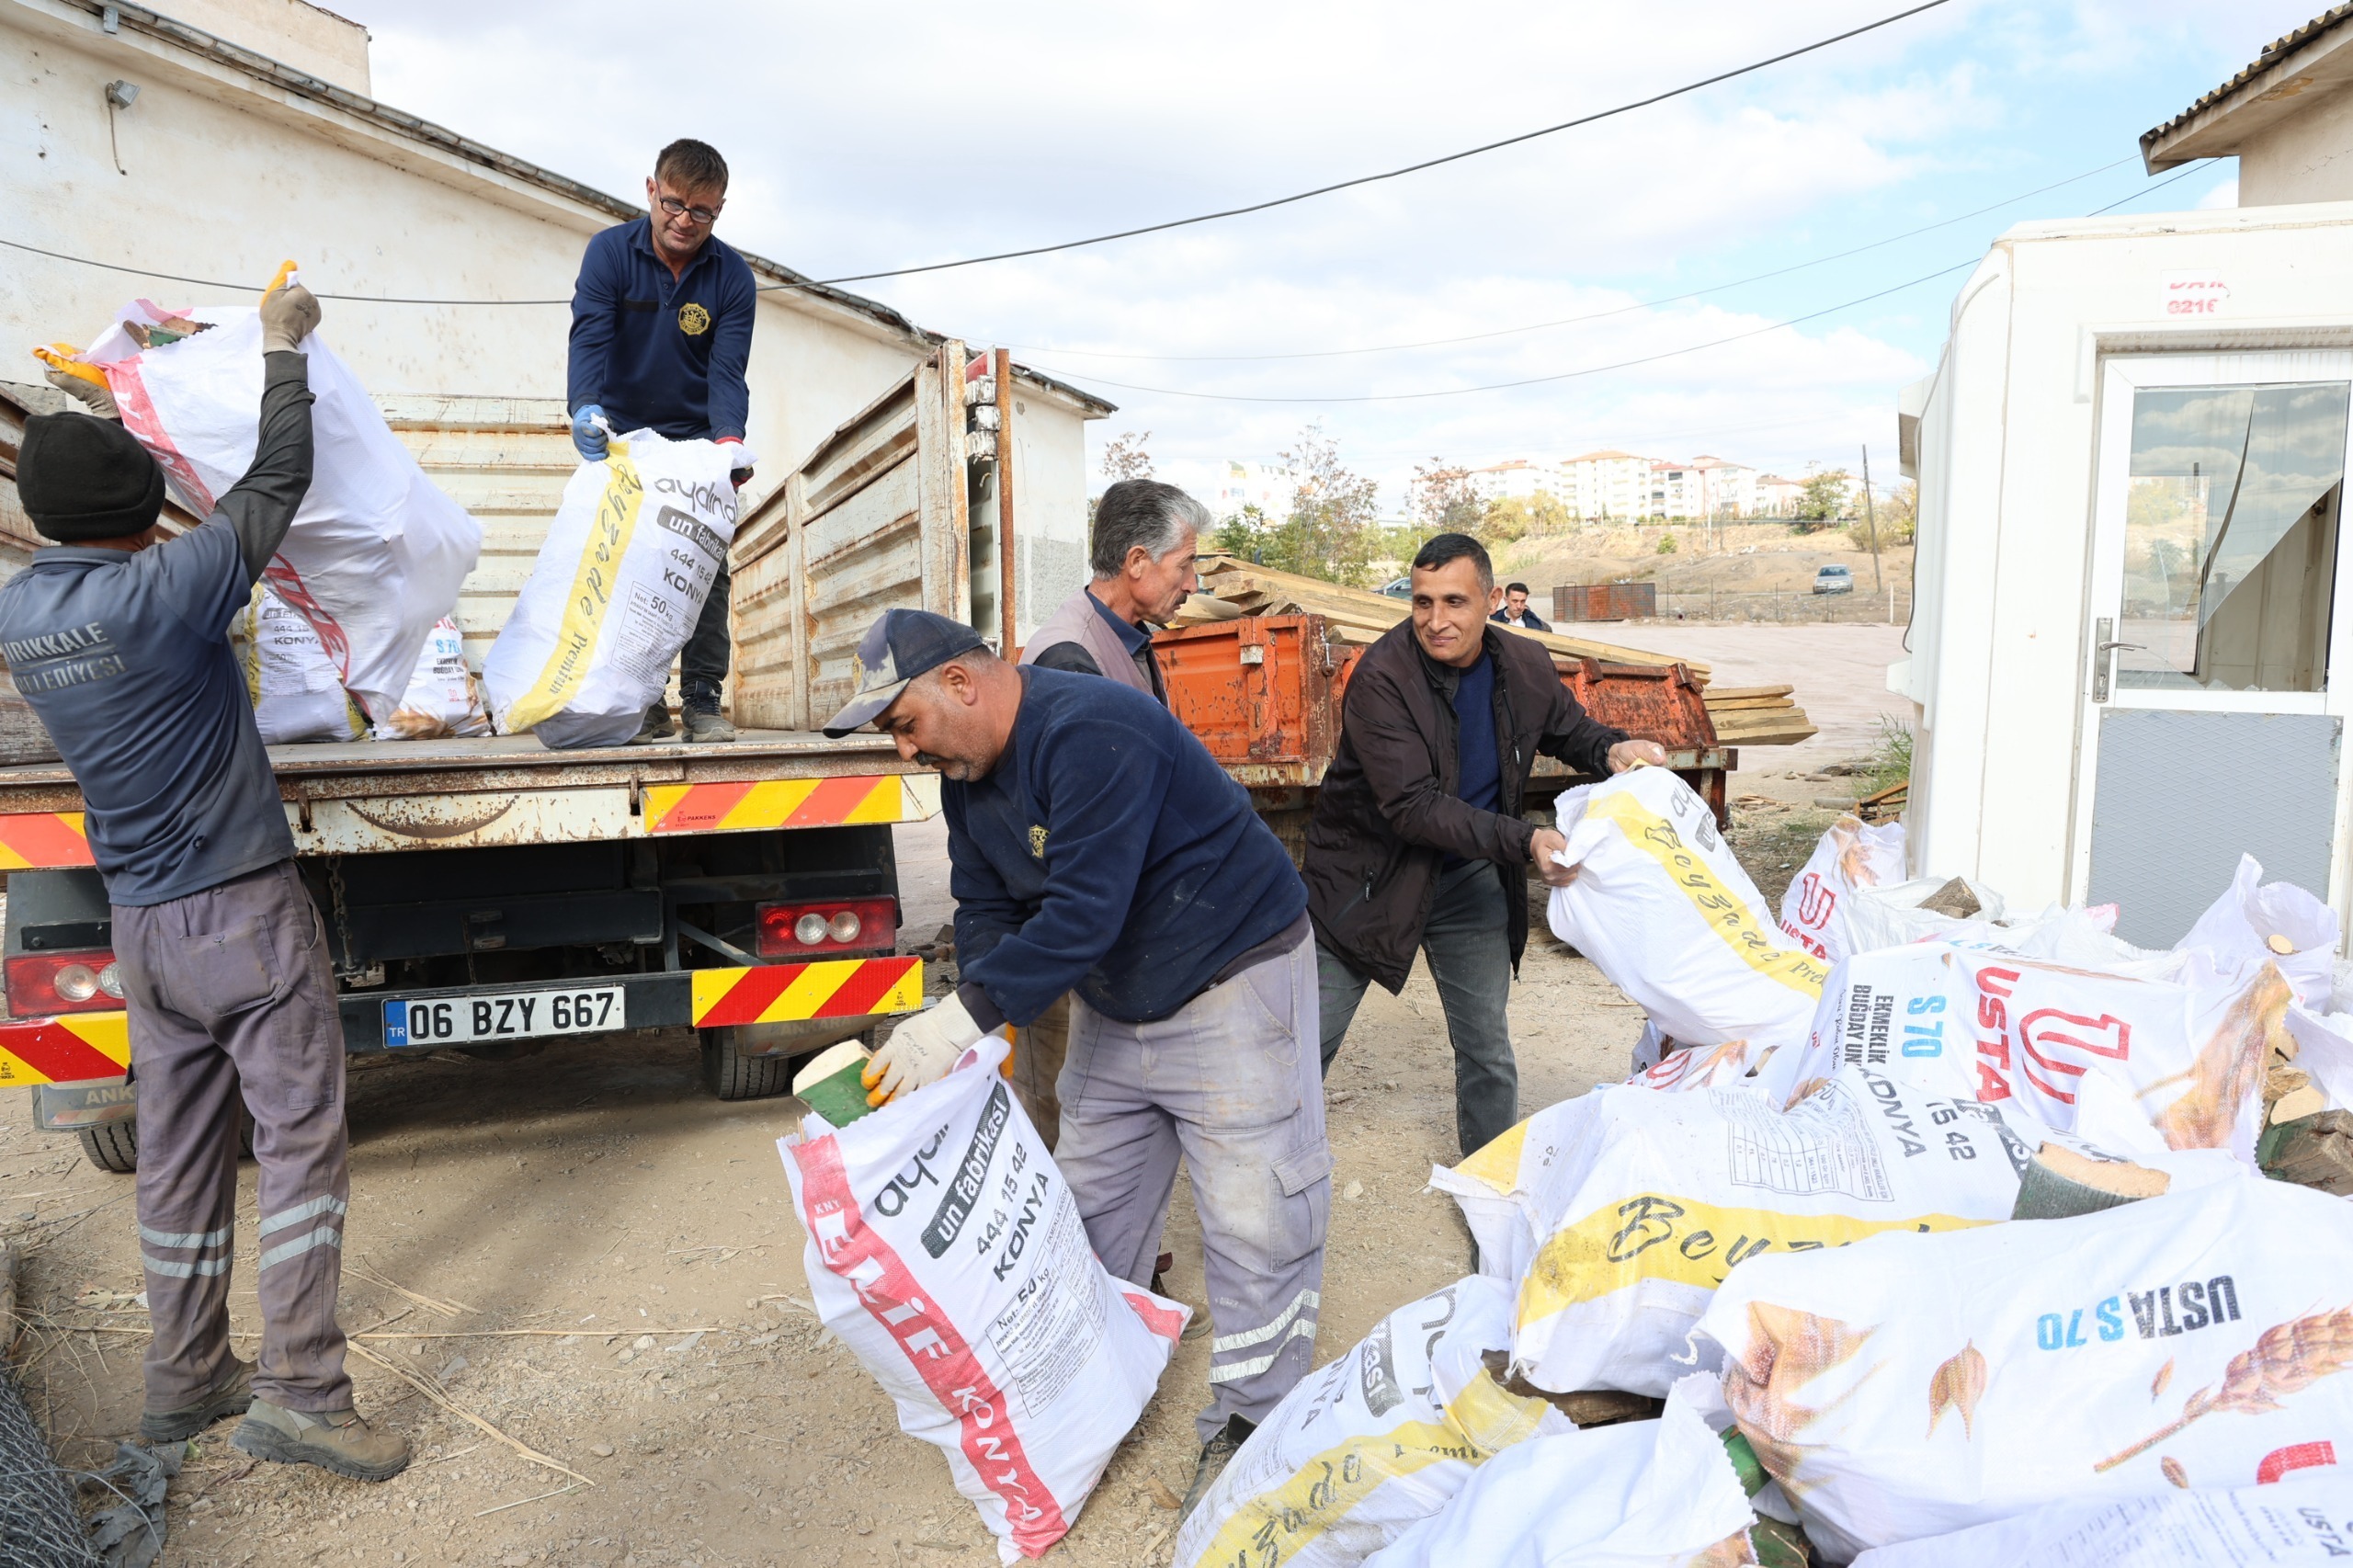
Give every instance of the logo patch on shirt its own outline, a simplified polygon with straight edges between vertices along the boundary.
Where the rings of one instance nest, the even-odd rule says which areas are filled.
[[[0,642],[0,655],[6,659],[17,691],[25,696],[114,677],[124,673],[125,665],[102,624],[95,621],[57,632]]]
[[[1029,830],[1029,842],[1032,857],[1042,861],[1049,831],[1041,825],[1032,824]]]
[[[688,302],[679,307],[677,319],[680,329],[688,335],[699,335],[709,329],[711,319],[707,310],[699,303]]]

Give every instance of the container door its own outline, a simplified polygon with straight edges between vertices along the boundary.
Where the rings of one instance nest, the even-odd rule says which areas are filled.
[[[2353,354],[2302,352],[2117,358],[2105,363],[2086,645],[2090,653],[2070,886],[2079,899],[2120,904],[2119,934],[2141,946],[2169,947],[2227,885],[2242,852],[2261,860],[2267,880],[2291,881],[2342,908],[2347,784],[2342,745],[2353,642],[2334,612],[2345,597],[2347,551],[2339,539]]]

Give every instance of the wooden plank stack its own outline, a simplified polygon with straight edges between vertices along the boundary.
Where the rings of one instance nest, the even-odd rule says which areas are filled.
[[[1180,610],[1174,624],[1183,625],[1256,615],[1310,613],[1324,617],[1332,641],[1349,646],[1369,644],[1411,613],[1407,601],[1245,562],[1232,555],[1206,552],[1199,559],[1201,588]],[[1558,657],[1649,665],[1683,664],[1702,685],[1709,677],[1709,666],[1689,659],[1554,633],[1521,633],[1534,637]]]
[[[1749,687],[1708,687],[1704,701],[1720,743],[1729,746],[1797,744],[1818,733],[1793,701],[1793,687],[1786,684]]]

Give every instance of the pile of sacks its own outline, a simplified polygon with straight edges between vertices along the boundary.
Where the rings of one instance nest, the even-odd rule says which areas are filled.
[[[1991,889],[1904,875],[1902,829],[1838,823],[1774,915],[1730,853],[1703,802],[1664,770],[1637,770],[1585,793],[1563,817],[1576,881],[1553,894],[1551,922],[1652,1016],[1632,1077],[1543,1110],[1431,1182],[1458,1204],[1477,1243],[1480,1274],[1404,1308],[1286,1398],[1180,1530],[1177,1564],[1767,1563],[1971,1564],[2315,1562],[2353,1550],[2353,1478],[2339,1479],[2337,1441],[2353,1419],[2353,1207],[2283,1176],[2284,1135],[2353,1109],[2353,1017],[2338,1009],[2334,915],[2252,863],[2176,949],[2147,952],[2113,937],[2114,909],[2009,914]]]
[[[303,341],[313,400],[313,483],[233,636],[266,744],[536,733],[551,748],[624,744],[635,734],[697,620],[731,544],[737,507],[731,472],[752,460],[740,446],[724,450],[710,440],[668,441],[646,430],[614,437],[608,458],[575,471],[536,564],[478,675],[467,666],[453,609],[480,550],[481,526],[430,481],[322,335]],[[133,301],[85,351],[58,344],[39,352],[52,366],[103,379],[127,428],[157,460],[177,502],[204,517],[254,460],[264,368],[257,311],[231,307],[171,310]]]

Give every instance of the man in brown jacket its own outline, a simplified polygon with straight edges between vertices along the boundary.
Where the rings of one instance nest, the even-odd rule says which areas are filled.
[[[1425,954],[1440,995],[1456,1059],[1459,1138],[1468,1155],[1517,1121],[1517,1072],[1506,1012],[1510,983],[1527,944],[1526,867],[1536,864],[1548,882],[1563,885],[1575,872],[1552,862],[1565,837],[1521,818],[1526,785],[1540,751],[1590,775],[1666,762],[1662,747],[1592,720],[1559,678],[1542,644],[1487,621],[1500,600],[1487,552],[1467,535],[1443,534],[1427,540],[1412,562],[1413,614],[1368,648],[1349,678],[1341,736],[1307,831],[1304,872],[1317,945],[1323,1061],[1327,1073],[1370,980],[1399,993],[1418,950]]]

